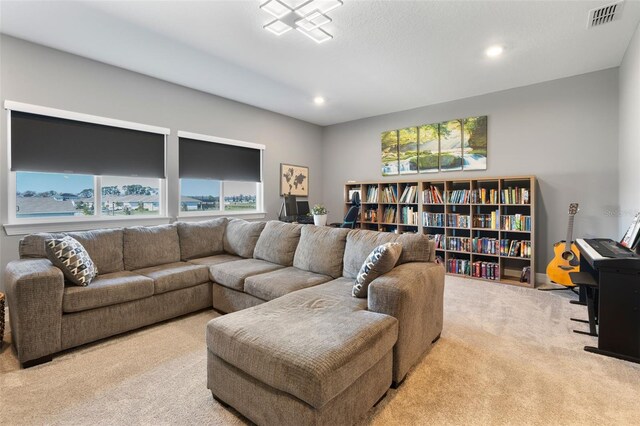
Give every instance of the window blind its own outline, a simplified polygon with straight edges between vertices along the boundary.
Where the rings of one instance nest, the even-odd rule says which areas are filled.
[[[134,176],[160,178],[165,178],[165,137],[161,134],[59,118],[16,111],[11,111],[11,171],[22,171],[49,172],[117,176]]]
[[[261,182],[261,150],[252,148],[185,138],[180,137],[179,142],[179,178],[209,179],[233,181]]]

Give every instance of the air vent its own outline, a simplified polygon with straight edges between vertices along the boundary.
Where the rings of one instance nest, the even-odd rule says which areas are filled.
[[[620,19],[623,9],[624,1],[621,1],[614,3],[590,10],[588,18],[588,28],[597,27],[611,22]]]

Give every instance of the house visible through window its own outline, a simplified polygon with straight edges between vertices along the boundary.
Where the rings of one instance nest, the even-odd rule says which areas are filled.
[[[101,181],[102,207],[102,216],[153,215],[159,215],[161,206],[160,180],[151,178],[119,177],[102,177]]]
[[[16,172],[16,218],[45,218],[69,216],[90,216],[94,214],[94,177],[89,175],[82,175],[51,173],[27,172]]]

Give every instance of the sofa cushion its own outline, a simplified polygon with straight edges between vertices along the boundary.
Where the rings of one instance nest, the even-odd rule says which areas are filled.
[[[329,276],[336,278],[342,276],[342,265],[346,239],[349,229],[315,226],[307,225],[302,228],[300,240],[295,253],[293,265],[297,268]]]
[[[45,241],[54,238],[62,238],[66,235],[63,233],[33,233],[35,234],[30,234],[21,239],[19,243],[19,255],[20,259],[31,258],[47,258],[47,255],[45,247]]]
[[[228,222],[225,230],[223,242],[224,249],[227,253],[240,256],[244,258],[249,258],[253,257],[255,247],[261,233],[265,226],[265,222],[250,222],[240,219],[233,219]]]
[[[393,233],[381,232],[359,229],[361,230],[351,230],[348,235],[346,241],[346,247],[344,253],[344,267],[342,273],[343,276],[355,279],[366,258],[376,247],[389,242],[397,242],[402,244],[402,252],[397,265],[410,262],[426,262],[431,261],[433,248],[433,244],[428,235],[408,233],[398,235]]]
[[[201,258],[191,259],[188,262],[193,264],[211,266],[219,264],[238,260],[242,260],[243,258],[238,256],[226,254],[220,254],[218,255],[209,256]]]
[[[402,252],[402,245],[399,243],[386,243],[375,248],[370,254],[364,262],[355,280],[352,293],[353,297],[366,298],[368,293],[368,286],[375,278],[388,272],[394,268]]]
[[[216,218],[216,219],[198,222],[176,222],[180,243],[181,255],[181,259],[185,261],[194,258],[200,258],[221,253],[224,251],[223,242],[224,234],[227,222],[227,218]]]
[[[67,234],[80,242],[85,248],[94,262],[100,274],[105,274],[124,270],[123,251],[123,229],[102,229],[100,230],[95,230],[79,232],[71,232]]]
[[[316,408],[320,408],[343,391],[391,351],[397,339],[397,320],[393,317],[364,310],[353,310],[343,304],[340,298],[330,294],[303,294],[301,290],[260,305],[213,319],[207,325],[207,342],[208,350],[230,364],[269,386],[294,396]]]
[[[204,283],[209,282],[209,268],[204,265],[198,265],[185,262],[177,262],[168,264],[135,270],[133,272],[150,278],[154,280],[154,294],[158,294],[166,292],[195,286]]]
[[[86,286],[94,279],[98,272],[91,258],[83,246],[78,241],[68,235],[61,238],[52,239],[46,240],[46,250],[47,256],[52,263],[62,271],[66,279],[75,285]]]
[[[236,261],[222,263],[210,266],[209,268],[212,281],[226,287],[240,291],[244,291],[244,282],[247,277],[276,270],[283,268],[283,266],[257,259],[244,259]]]
[[[176,262],[180,262],[180,247],[178,234],[176,225],[162,225],[146,227],[138,226],[124,229],[124,262],[126,270],[134,270],[154,266]]]
[[[266,224],[256,244],[253,258],[264,260],[285,266],[291,266],[293,263],[294,256],[300,237],[302,225],[288,223],[277,221],[269,221]]]
[[[247,277],[244,284],[244,291],[249,294],[266,301],[272,300],[294,291],[310,287],[330,281],[332,277],[298,269],[294,267],[288,267],[265,273]]]
[[[129,271],[121,271],[97,276],[90,285],[86,287],[70,286],[65,287],[64,291],[62,309],[67,313],[87,310],[121,303],[152,296],[154,292],[154,283],[152,279],[147,277],[142,276]]]

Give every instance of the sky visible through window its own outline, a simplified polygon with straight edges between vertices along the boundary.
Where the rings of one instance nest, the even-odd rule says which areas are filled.
[[[59,193],[67,193],[76,194],[86,189],[93,189],[93,176],[89,175],[60,174],[56,173],[25,172],[18,172],[16,180],[16,190],[19,194],[28,191],[39,193],[50,191],[55,191]]]
[[[220,182],[216,180],[192,179],[181,179],[181,196],[211,196],[218,197],[220,192]]]

